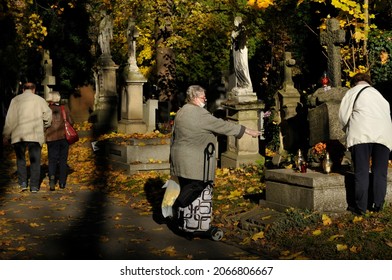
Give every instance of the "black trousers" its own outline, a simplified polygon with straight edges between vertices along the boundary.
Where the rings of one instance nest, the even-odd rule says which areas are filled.
[[[354,167],[355,195],[356,207],[365,213],[369,205],[373,205],[375,207],[382,207],[385,199],[387,186],[387,176],[390,151],[386,146],[375,143],[365,143],[356,145],[350,148]],[[369,201],[369,184],[372,183],[373,189],[373,201]],[[372,176],[369,175],[371,171]],[[370,165],[370,159],[371,161],[371,168]]]
[[[69,149],[69,145],[65,138],[59,140],[47,142],[48,152],[48,174],[50,179],[54,179],[56,177],[57,165],[59,168],[59,183],[64,185],[66,184],[68,168],[67,165],[68,155]]]
[[[39,188],[40,184],[41,154],[41,145],[37,142],[29,142],[24,141],[13,144],[14,149],[16,154],[17,172],[18,181],[19,185],[25,184],[26,186],[28,185],[26,157],[26,150],[28,150],[29,157],[30,163],[30,186],[34,188]]]

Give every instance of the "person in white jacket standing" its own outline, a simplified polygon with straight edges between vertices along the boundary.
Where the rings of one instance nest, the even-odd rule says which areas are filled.
[[[11,101],[6,117],[5,124],[3,130],[3,144],[11,142],[14,148],[16,154],[18,183],[22,191],[28,190],[27,170],[25,153],[28,148],[30,163],[30,192],[38,192],[40,186],[41,150],[42,146],[45,141],[44,129],[51,125],[52,117],[52,112],[46,101],[41,97],[35,94],[36,86],[32,83],[26,83],[23,88],[23,93],[14,97]]]
[[[348,210],[356,214],[363,215],[368,210],[377,212],[382,210],[385,199],[387,186],[387,177],[389,157],[392,146],[392,127],[390,107],[389,103],[381,94],[378,90],[371,86],[371,80],[369,75],[364,73],[358,73],[353,77],[351,82],[353,87],[347,91],[341,103],[339,111],[339,119],[347,138],[347,147],[351,151],[354,170],[355,194],[355,206],[349,206]],[[371,197],[369,199],[369,185],[371,183],[373,188]]]

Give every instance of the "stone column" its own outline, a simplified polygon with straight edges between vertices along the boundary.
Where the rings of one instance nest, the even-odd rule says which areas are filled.
[[[147,81],[143,75],[139,72],[129,71],[129,69],[126,69],[126,80],[125,78],[126,85],[123,91],[122,96],[121,115],[121,119],[118,124],[118,131],[122,133],[132,134],[133,133],[145,133],[147,130],[147,126],[143,119],[144,115],[143,110],[143,84]]]
[[[136,38],[140,35],[135,25],[135,21],[131,18],[128,23],[127,35],[128,45],[128,65],[124,72],[124,77],[126,85],[122,94],[121,117],[118,126],[118,131],[122,133],[126,133],[130,134],[135,133],[145,133],[147,130],[147,126],[144,121],[143,104],[143,84],[148,81],[142,74],[137,66],[136,55]]]
[[[238,91],[236,95],[232,93],[234,97],[223,103],[222,104],[226,111],[227,120],[240,124],[253,129],[262,129],[262,122],[260,122],[260,111],[264,109],[264,104],[258,101],[255,93],[249,93],[242,92],[242,95],[238,95]],[[221,159],[221,167],[233,168],[237,168],[244,164],[249,164],[254,163],[258,160],[262,159],[262,157],[259,153],[259,138],[254,138],[245,134],[241,139],[237,139],[233,136],[228,137],[227,146],[227,151],[222,154]]]

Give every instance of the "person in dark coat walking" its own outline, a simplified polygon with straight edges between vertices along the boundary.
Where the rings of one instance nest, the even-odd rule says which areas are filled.
[[[60,189],[64,189],[66,185],[67,177],[68,165],[67,165],[69,149],[69,145],[66,139],[65,132],[65,125],[61,110],[61,106],[64,108],[68,122],[73,123],[68,106],[60,104],[61,97],[59,92],[50,92],[50,98],[46,100],[49,102],[49,106],[52,111],[52,124],[45,132],[46,142],[48,150],[48,170],[50,191],[54,191],[56,184],[56,177],[57,167],[59,167],[59,177],[58,177]]]

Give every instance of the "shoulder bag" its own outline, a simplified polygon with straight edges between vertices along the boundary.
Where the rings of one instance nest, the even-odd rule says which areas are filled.
[[[61,105],[61,112],[64,120],[65,126],[65,134],[67,142],[71,145],[79,140],[79,137],[76,131],[73,127],[67,120],[65,110],[63,105]]]
[[[359,96],[362,92],[363,91],[367,88],[372,87],[370,86],[366,86],[362,88],[358,93],[355,98],[353,103],[352,110],[353,112],[355,103],[356,102]],[[343,131],[346,132],[348,127],[349,127],[349,123],[351,118],[351,115],[347,123],[343,128]]]

